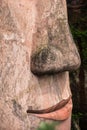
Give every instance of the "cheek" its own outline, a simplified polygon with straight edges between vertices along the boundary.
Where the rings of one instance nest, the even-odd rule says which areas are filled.
[[[12,17],[16,24],[18,31],[19,31],[23,34],[24,34],[26,41],[28,41],[29,44],[32,40],[32,33],[34,32],[35,28],[36,12],[37,14],[36,7],[36,2],[35,0],[29,1],[31,0],[27,1],[29,0],[25,1],[23,0],[19,1],[15,0],[15,2],[9,0],[9,8],[11,8],[10,10]]]

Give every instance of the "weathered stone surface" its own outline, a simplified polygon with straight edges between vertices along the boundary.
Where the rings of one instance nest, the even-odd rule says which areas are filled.
[[[36,130],[41,121],[52,122],[52,121],[37,117],[33,114],[27,114],[27,110],[30,109],[35,110],[39,110],[46,109],[55,105],[61,101],[68,98],[71,94],[69,86],[69,76],[67,71],[65,72],[58,73],[59,71],[63,71],[72,69],[76,68],[80,64],[78,53],[69,32],[67,20],[67,16],[65,0],[24,0],[19,0],[21,1],[15,0],[16,1],[8,0],[0,0],[0,130]],[[59,130],[70,130],[70,116],[67,120],[61,121],[59,126]],[[54,71],[49,76],[48,73]],[[36,74],[43,73],[40,76]],[[63,68],[68,65],[67,69]],[[37,68],[37,64],[39,64],[39,68]],[[64,125],[68,126],[65,129]]]

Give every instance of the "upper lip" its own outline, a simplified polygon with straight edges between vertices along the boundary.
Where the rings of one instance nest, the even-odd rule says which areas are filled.
[[[69,98],[65,99],[64,99],[55,105],[49,108],[40,110],[35,110],[29,109],[28,108],[27,113],[38,114],[44,114],[53,112],[60,109],[66,105],[69,101],[71,99],[71,95]]]

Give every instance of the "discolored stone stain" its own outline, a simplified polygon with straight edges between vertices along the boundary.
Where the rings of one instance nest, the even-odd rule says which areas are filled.
[[[48,48],[44,48],[37,53],[32,56],[32,62],[36,62],[33,64],[37,65],[39,62],[40,64],[43,63],[43,64],[46,63],[48,55]]]
[[[0,29],[7,31],[10,31],[17,32],[17,28],[11,15],[11,13],[7,4],[2,2],[0,4]]]
[[[43,69],[45,64],[50,63],[48,64],[52,64],[52,61],[53,63],[56,59],[55,55],[53,54],[51,48],[49,47],[45,47],[43,48],[35,53],[36,54],[32,55],[31,60],[31,66],[33,66],[33,65],[39,68]]]
[[[22,108],[20,104],[19,105],[15,99],[13,101],[12,99],[13,107],[13,114],[19,118],[19,119],[23,121],[24,120],[22,114],[21,115],[22,111]]]

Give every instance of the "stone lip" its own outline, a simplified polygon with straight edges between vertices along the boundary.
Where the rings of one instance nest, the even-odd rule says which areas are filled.
[[[67,99],[65,99],[60,102],[54,106],[51,107],[47,109],[41,110],[27,110],[27,113],[31,113],[38,117],[43,118],[55,120],[64,120],[68,118],[71,114],[72,110],[72,101],[71,96]]]

